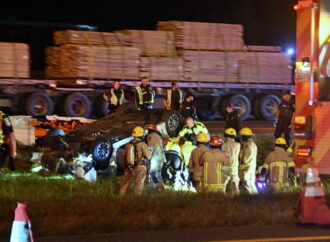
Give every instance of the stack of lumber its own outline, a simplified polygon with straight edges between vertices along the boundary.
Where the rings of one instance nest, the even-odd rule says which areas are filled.
[[[243,26],[235,24],[208,23],[196,22],[169,21],[159,21],[157,25],[157,29],[160,30],[173,31],[175,34],[175,43],[176,47],[181,49],[202,50],[242,50],[244,46],[242,38],[243,34]]]
[[[184,73],[185,81],[213,82],[237,82],[238,79],[239,69],[238,63],[241,56],[241,52],[230,52],[208,51],[197,51],[185,50],[181,52],[184,62]]]
[[[137,79],[139,76],[139,61],[140,49],[132,47],[106,46],[92,46],[67,44],[57,47],[48,47],[46,51],[47,56],[46,61],[48,65],[46,69],[46,75],[51,78],[93,78],[100,79],[104,78],[123,79]]]
[[[240,81],[247,83],[267,83],[265,84],[287,83],[287,84],[291,83],[290,57],[286,53],[266,52],[246,52],[242,53],[242,57],[239,62],[240,70]]]
[[[177,80],[178,81],[183,79],[183,62],[181,58],[163,57],[140,57],[140,75],[141,77],[145,76],[149,77],[150,80],[156,80],[173,81]]]
[[[136,30],[122,30],[118,32],[124,35],[120,35],[126,37],[121,42],[125,45],[136,47],[141,49],[141,56],[174,56],[175,47],[174,44],[174,33],[167,31],[158,31]]]
[[[27,44],[21,43],[16,43],[0,42],[0,77],[19,78],[29,78],[30,75],[29,66],[30,59],[29,54],[29,48]]]
[[[263,46],[251,45],[247,45],[246,48],[247,51],[264,52],[280,52],[282,51],[282,47],[278,46]]]
[[[73,44],[88,45],[95,45],[116,46],[122,46],[129,41],[129,37],[119,33],[98,32],[88,31],[65,30],[63,31],[55,31],[53,35],[53,40],[55,45]]]

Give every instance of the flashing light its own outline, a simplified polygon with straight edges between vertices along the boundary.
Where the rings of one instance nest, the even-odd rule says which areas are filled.
[[[267,186],[266,182],[261,180],[258,180],[256,183],[257,190],[260,192],[265,190]]]
[[[312,150],[312,148],[308,146],[299,146],[297,149],[297,156],[300,156],[307,157],[311,156]]]
[[[302,124],[302,125],[306,124],[307,120],[306,121],[306,116],[295,116],[294,119],[294,123],[297,124]]]
[[[291,56],[294,55],[295,51],[293,48],[288,48],[287,50],[287,54]]]

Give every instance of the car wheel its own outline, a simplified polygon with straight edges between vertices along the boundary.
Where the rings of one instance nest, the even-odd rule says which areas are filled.
[[[104,170],[108,168],[109,164],[109,160],[111,157],[113,149],[112,145],[109,139],[104,137],[101,137],[92,142],[89,147],[89,151],[92,155],[95,162],[95,169],[98,170]]]
[[[164,114],[162,119],[165,123],[167,133],[170,137],[174,137],[177,136],[183,125],[183,116],[177,111],[169,111]]]

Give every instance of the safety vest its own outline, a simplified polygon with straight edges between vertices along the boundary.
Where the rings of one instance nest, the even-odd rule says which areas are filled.
[[[172,102],[172,94],[173,90],[172,89],[168,89],[170,90],[167,90],[167,103],[171,108]],[[180,98],[179,99],[179,104],[182,104],[183,100],[183,95],[181,90],[178,90]]]
[[[4,143],[4,138],[2,126],[3,122],[3,118],[5,114],[4,113],[0,111],[0,145]]]
[[[141,87],[139,86],[135,88],[137,89],[136,90],[138,95],[139,101],[139,105],[143,105],[144,103],[143,96],[143,92]],[[152,91],[151,94],[151,98],[150,103],[154,103],[154,97],[155,95]]]
[[[115,94],[114,90],[116,89],[112,88],[110,90],[111,95],[110,99],[110,103],[113,105],[119,105],[117,104],[121,105],[123,103],[124,99],[124,93],[123,89],[119,89],[121,90],[121,94],[119,99],[119,103],[118,104],[118,99],[116,95]]]
[[[178,143],[178,142],[174,140],[170,140],[167,144],[165,148],[165,151],[172,151],[176,152],[182,159],[181,151],[181,148]]]
[[[190,159],[192,151],[197,147],[193,145],[192,142],[188,141],[186,141],[184,145],[181,148],[181,153],[184,160],[185,165],[188,166]]]

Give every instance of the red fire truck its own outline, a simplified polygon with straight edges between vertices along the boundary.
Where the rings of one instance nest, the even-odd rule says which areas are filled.
[[[296,168],[298,172],[302,172],[308,167],[314,167],[318,168],[321,174],[330,174],[330,61],[330,0],[300,0],[294,8],[297,12],[297,31],[296,36],[297,40],[296,51],[296,69],[295,76],[296,98],[296,114],[294,120],[294,128],[296,163]]]

